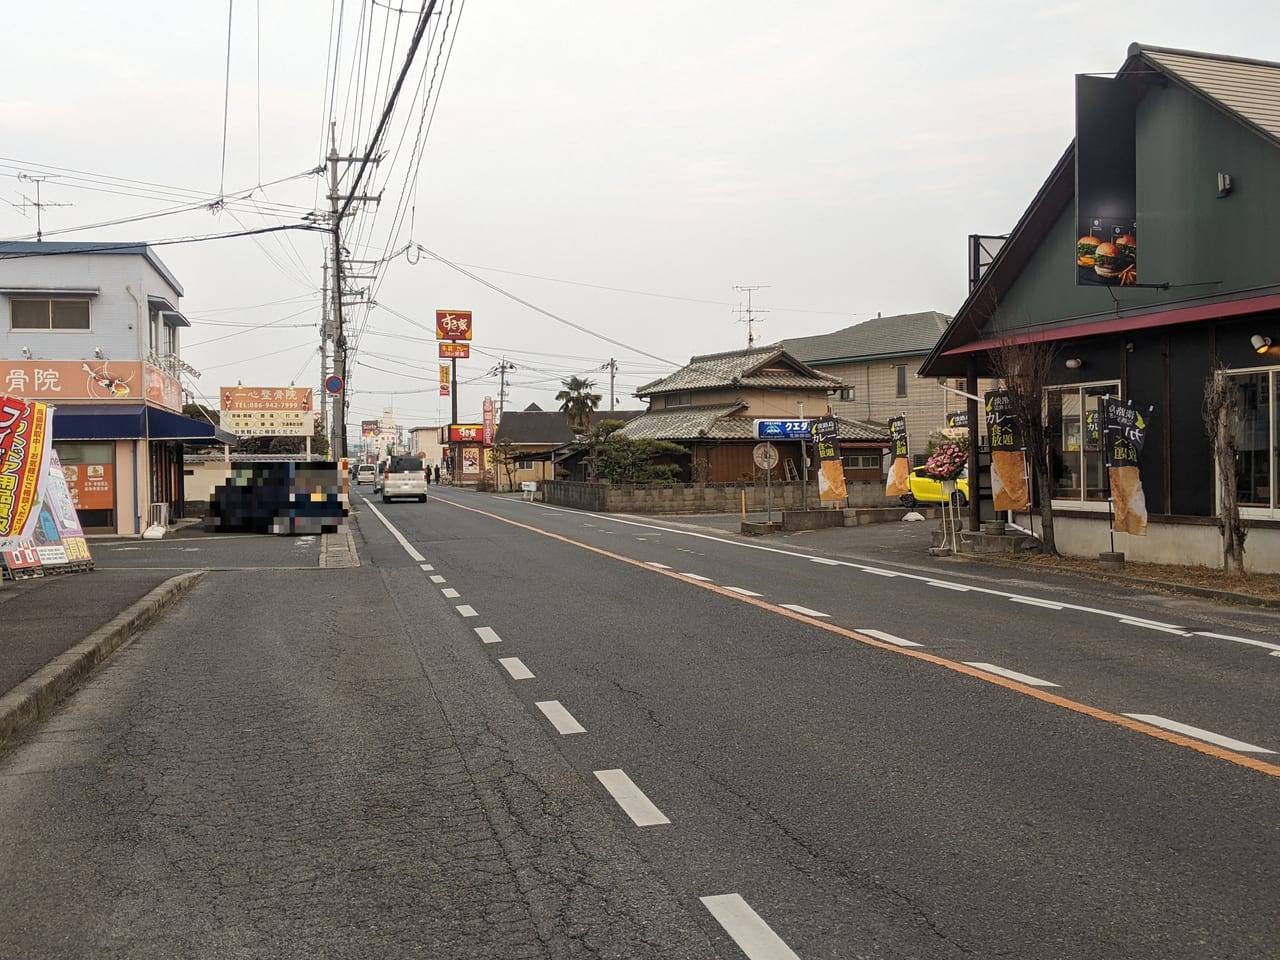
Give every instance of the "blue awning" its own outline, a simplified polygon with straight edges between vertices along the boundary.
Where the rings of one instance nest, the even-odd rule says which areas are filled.
[[[56,406],[53,417],[53,439],[57,441],[123,439],[176,440],[199,443],[235,443],[236,436],[210,423],[142,404],[88,404]]]

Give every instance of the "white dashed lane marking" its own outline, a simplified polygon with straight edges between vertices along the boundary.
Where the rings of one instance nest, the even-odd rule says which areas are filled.
[[[750,960],[799,960],[799,958],[739,894],[727,894],[700,898],[703,904]]]
[[[558,700],[534,702],[536,707],[542,712],[557,731],[563,735],[585,733],[585,730]]]
[[[919,647],[923,646],[922,644],[907,640],[897,636],[874,629],[864,628],[855,628],[855,631],[892,644],[903,647]]]
[[[1029,686],[1042,687],[1058,687],[1059,685],[1051,682],[984,662],[965,662],[965,665],[990,673],[1004,677]]]
[[[828,614],[795,604],[780,604],[781,607],[806,616],[817,618],[829,618]]]
[[[517,657],[510,657],[508,658],[500,658],[499,662],[507,671],[512,679],[519,680],[535,678],[533,672]]]
[[[1196,636],[1201,636],[1216,639],[1226,640],[1267,649],[1272,651],[1272,655],[1280,655],[1280,645],[1262,641],[1230,635],[1225,635],[1217,633],[1200,631],[1195,633]]]
[[[969,592],[971,588],[963,585],[941,581],[927,581],[928,586],[946,589],[961,592]]]
[[[437,584],[441,584],[446,582],[446,578],[442,576],[437,574],[432,574],[429,579],[432,583]]]
[[[595,775],[605,788],[636,825],[642,827],[667,824],[671,822],[647,797],[634,783],[623,770],[609,770],[595,771]]]
[[[725,589],[743,596],[754,597],[759,597],[763,595],[745,588],[733,586],[726,586]]]
[[[434,569],[433,565],[424,563],[425,564],[421,564],[421,569],[425,572],[433,571]]]
[[[447,587],[441,590],[444,597],[452,599],[460,597],[459,591],[453,588]]]
[[[476,633],[483,642],[487,644],[501,642],[501,638],[493,628],[485,626],[474,628]]]
[[[653,567],[658,569],[669,570],[673,568],[665,564],[660,563],[656,562],[647,562],[647,566]]]
[[[1063,604],[1028,597],[1010,596],[1008,599],[1013,602],[1054,610],[1063,610]]]
[[[701,582],[712,582],[712,578],[693,573],[683,572],[680,575],[689,579]]]
[[[1135,720],[1181,734],[1239,752],[1250,753],[1271,754],[1275,751],[1218,734],[1159,716],[1129,713],[1124,715]]]
[[[1179,636],[1190,636],[1190,633],[1171,626],[1149,621],[1133,619],[1121,618],[1118,622],[1122,624],[1139,627]]]
[[[838,561],[822,557],[811,557],[810,560],[815,563],[834,566],[839,566],[844,565],[839,561]]]
[[[469,605],[460,605],[455,608],[462,617],[467,618],[478,616],[477,611]]]

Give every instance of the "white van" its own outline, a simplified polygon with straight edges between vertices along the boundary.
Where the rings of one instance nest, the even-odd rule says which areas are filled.
[[[425,473],[427,467],[419,456],[402,455],[391,457],[385,464],[380,484],[383,503],[389,502],[395,498],[413,498],[426,503],[428,485]]]
[[[357,467],[355,480],[357,484],[374,483],[376,478],[376,467],[372,464],[361,464]]]

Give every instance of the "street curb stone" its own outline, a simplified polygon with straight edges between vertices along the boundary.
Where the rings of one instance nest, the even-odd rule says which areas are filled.
[[[139,600],[111,621],[48,663],[0,698],[0,747],[20,732],[47,714],[51,707],[72,691],[95,667],[158,618],[161,612],[203,578],[206,571],[196,571],[171,578]]]

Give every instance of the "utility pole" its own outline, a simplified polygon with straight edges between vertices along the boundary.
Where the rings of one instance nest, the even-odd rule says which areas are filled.
[[[329,192],[332,244],[333,282],[331,287],[334,324],[334,372],[343,382],[342,391],[334,396],[332,421],[335,441],[334,458],[347,457],[346,397],[349,392],[347,354],[347,340],[343,315],[344,275],[342,254],[341,227],[342,217],[354,202],[380,202],[380,196],[342,195],[338,193],[338,163],[362,163],[361,172],[367,164],[380,162],[381,157],[346,157],[338,155],[336,143],[336,122],[331,120],[331,147],[327,158],[329,169]]]
[[[328,375],[328,343],[332,336],[329,296],[329,263],[326,259],[322,264],[322,320],[320,353],[321,357],[319,403],[322,431],[330,440],[330,455],[336,460],[338,448],[329,432],[329,408],[324,401],[326,394],[326,382]]]
[[[750,350],[754,346],[755,338],[754,324],[763,321],[757,320],[754,314],[771,312],[767,310],[753,310],[752,303],[752,294],[755,290],[768,288],[768,285],[735,285],[734,290],[747,293],[747,304],[745,308],[739,307],[736,311],[739,315],[739,322],[746,322],[748,330],[748,337],[747,345]]]
[[[507,361],[504,356],[497,366],[489,371],[490,376],[497,375],[500,379],[500,387],[497,405],[497,419],[500,423],[504,408],[506,396],[506,375],[508,371],[514,371],[518,369],[516,365]]]
[[[19,181],[31,182],[35,184],[36,199],[34,201],[23,195],[23,208],[29,205],[35,208],[37,217],[37,242],[42,242],[42,217],[41,212],[44,207],[60,207],[73,205],[67,202],[41,202],[41,183],[50,178],[46,176],[34,176],[21,172],[16,176]]]
[[[600,369],[607,369],[610,371],[609,392],[609,412],[615,411],[615,383],[618,364],[615,358],[611,358],[608,362],[602,365]]]

